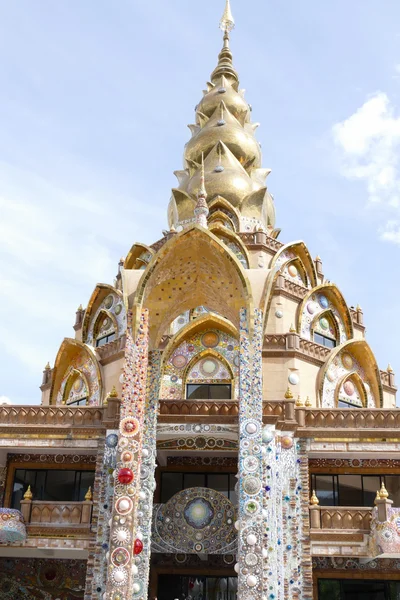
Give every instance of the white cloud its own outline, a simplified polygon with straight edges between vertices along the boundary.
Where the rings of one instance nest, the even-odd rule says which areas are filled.
[[[0,397],[0,405],[2,405],[6,404],[11,405],[12,403],[10,399],[6,396],[2,395]]]
[[[400,116],[397,117],[395,108],[386,94],[382,92],[378,92],[373,95],[353,114],[343,121],[334,125],[332,130],[334,141],[341,153],[341,166],[342,174],[349,179],[358,180],[364,183],[366,187],[369,207],[380,208],[380,217],[383,223],[380,228],[381,239],[395,243],[400,244],[399,226],[393,216],[400,218]]]

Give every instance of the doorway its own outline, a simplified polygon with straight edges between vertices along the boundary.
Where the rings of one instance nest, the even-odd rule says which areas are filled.
[[[347,579],[343,580],[331,579],[318,579],[318,600],[400,600],[400,581],[367,580]]]
[[[158,589],[157,600],[187,600],[189,597],[192,600],[237,600],[237,577],[217,577],[196,575],[192,576],[188,575],[160,575],[158,579]]]

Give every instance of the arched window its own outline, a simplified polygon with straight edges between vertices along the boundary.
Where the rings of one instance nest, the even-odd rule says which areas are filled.
[[[69,406],[84,406],[88,404],[89,393],[89,389],[86,381],[83,375],[79,371],[73,370],[70,375],[67,381],[64,392],[63,403]]]
[[[339,334],[338,325],[335,318],[330,310],[317,315],[314,320],[312,325],[313,341],[328,348],[335,348],[338,344]]]
[[[353,373],[344,380],[340,385],[339,383],[337,398],[337,408],[361,408],[367,406],[367,393],[363,383],[360,377],[357,373]]]
[[[230,399],[234,397],[233,382],[233,376],[230,368],[224,359],[215,353],[204,355],[197,360],[188,368],[185,380],[185,386],[186,398],[189,400],[203,400]]]
[[[102,311],[99,315],[94,328],[94,338],[96,347],[102,346],[112,341],[116,338],[116,329],[115,324],[113,320],[110,315]]]

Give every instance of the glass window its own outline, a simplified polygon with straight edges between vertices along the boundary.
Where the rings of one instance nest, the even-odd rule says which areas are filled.
[[[234,474],[230,473],[193,473],[171,472],[165,471],[161,473],[161,503],[165,503],[177,493],[185,489],[193,487],[203,487],[216,490],[223,494],[230,499],[232,503],[237,504],[237,499],[235,491],[235,485],[237,480]]]
[[[380,489],[381,485],[381,477],[377,475],[367,475],[362,477],[363,487],[363,506],[367,506],[374,507],[374,502],[376,495],[376,491]]]
[[[78,400],[77,400],[73,402],[70,402],[66,405],[71,406],[86,406],[88,403],[88,398],[83,398]]]
[[[97,339],[96,342],[96,347],[100,347],[114,340],[116,336],[115,332],[112,332],[112,333]]]
[[[338,475],[339,491],[339,506],[363,506],[362,481],[361,475]]]
[[[312,489],[315,490],[321,506],[334,506],[338,504],[337,493],[336,476],[315,474],[312,478]]]
[[[183,489],[183,473],[167,472],[162,472],[161,477],[161,503],[165,503],[177,493]]]
[[[393,501],[393,506],[398,507],[400,506],[400,475],[386,475],[379,478],[379,480],[384,480],[387,489],[389,494],[389,499]],[[380,484],[379,486],[375,489],[380,489]]]
[[[215,490],[221,493],[227,497],[229,497],[229,474],[208,474],[208,478],[207,487]]]
[[[398,600],[400,596],[400,581],[388,581],[353,579],[336,580],[332,579],[318,579],[318,600]]]
[[[314,332],[314,342],[329,348],[333,348],[336,347],[336,340],[316,332]]]
[[[204,400],[213,399],[231,399],[231,384],[187,384],[187,399],[200,399]]]
[[[184,476],[184,488],[182,489],[186,489],[194,487],[206,487],[206,474],[204,473],[185,473]]]
[[[14,477],[13,488],[11,502],[11,508],[20,509],[20,503],[30,484],[34,500],[56,502],[64,502],[83,501],[88,488],[94,486],[94,471],[56,470],[58,469],[16,469]]]

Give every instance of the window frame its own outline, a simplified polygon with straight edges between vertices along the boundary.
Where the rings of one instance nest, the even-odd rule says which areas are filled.
[[[95,472],[96,464],[78,463],[80,462],[74,463],[70,462],[61,464],[29,461],[17,461],[15,462],[9,462],[7,468],[7,472],[4,495],[3,505],[6,509],[11,507],[11,503],[16,470],[56,470],[60,471],[64,470],[81,471],[90,471]]]
[[[227,381],[222,383],[223,380],[221,380],[221,383],[206,383],[190,381],[185,383],[185,400],[196,401],[219,400],[214,398],[210,398],[210,394],[208,389],[208,398],[188,398],[188,386],[206,386],[209,388],[212,386],[215,387],[225,387],[230,386],[230,397],[226,399],[219,399],[224,400],[232,399],[233,395],[233,385],[232,380]]]
[[[204,475],[205,479],[205,485],[200,487],[205,487],[208,489],[215,489],[208,487],[208,475],[228,475],[228,494],[227,498],[231,501],[231,494],[235,494],[234,485],[232,490],[230,489],[231,483],[236,477],[236,471],[227,469],[226,471],[223,467],[212,470],[203,470],[199,469],[189,470],[182,470],[180,466],[178,469],[164,468],[160,470],[160,475],[158,481],[159,495],[158,493],[159,503],[164,504],[170,500],[170,498],[164,502],[162,501],[163,487],[163,477],[164,473],[173,473],[181,475],[181,489],[178,493],[188,488],[185,487],[185,475]]]
[[[328,348],[332,350],[338,346],[338,342],[337,339],[322,334],[314,330],[312,331],[313,335],[313,342],[321,346]],[[327,340],[331,342],[333,342],[333,346],[322,343],[316,340],[316,336],[318,336],[323,340]]]
[[[340,493],[339,476],[356,475],[361,477],[361,484],[362,506],[366,508],[371,506],[365,503],[365,493],[366,493],[364,485],[364,477],[378,477],[381,483],[387,484],[386,477],[398,477],[400,480],[400,473],[373,473],[351,472],[339,472],[335,473],[323,472],[310,472],[310,489],[315,490],[318,498],[318,488],[316,484],[316,476],[327,477],[332,477],[332,494],[334,502],[333,504],[321,505],[324,506],[344,507],[350,505],[340,504]]]

